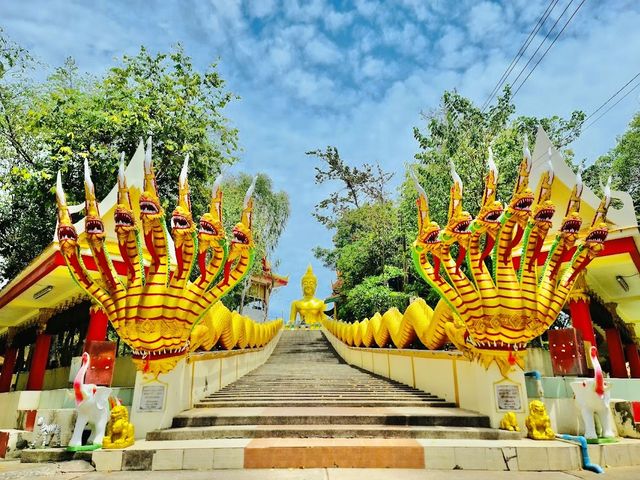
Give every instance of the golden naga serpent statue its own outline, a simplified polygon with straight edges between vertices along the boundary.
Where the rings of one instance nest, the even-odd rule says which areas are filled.
[[[505,210],[496,197],[498,173],[490,149],[489,166],[480,212],[474,220],[462,207],[463,185],[452,164],[453,185],[451,191],[447,224],[443,229],[430,219],[427,195],[412,173],[418,193],[418,235],[412,246],[412,254],[415,266],[421,276],[442,298],[433,310],[421,299],[414,301],[402,315],[396,308],[353,324],[325,319],[325,326],[347,344],[357,346],[385,346],[391,341],[398,348],[407,348],[417,337],[428,349],[439,349],[449,340],[465,354],[479,361],[486,367],[495,361],[505,376],[515,364],[523,367],[525,350],[528,342],[545,332],[555,320],[567,299],[578,275],[603,249],[608,233],[606,217],[610,202],[610,185],[606,186],[605,193],[585,237],[566,266],[562,267],[562,258],[575,246],[582,221],[580,213],[582,181],[579,173],[559,230],[542,267],[538,266],[544,241],[551,227],[556,207],[550,200],[554,175],[550,162],[538,185],[536,198],[528,185],[531,166],[531,157],[526,140],[513,195]],[[514,267],[511,250],[523,241],[519,267]],[[451,246],[458,244],[459,256],[455,260],[451,255]],[[465,255],[469,276],[460,268]],[[491,255],[491,270],[484,262]]]
[[[217,301],[238,284],[250,270],[254,257],[254,246],[251,230],[254,182],[245,195],[241,221],[234,226],[232,240],[229,248],[222,224],[222,194],[219,177],[214,184],[209,211],[200,218],[198,233],[192,217],[187,175],[188,159],[187,155],[180,175],[178,204],[171,216],[171,231],[175,246],[176,268],[170,272],[169,247],[164,212],[159,199],[151,154],[151,137],[147,142],[144,165],[144,189],[139,198],[140,221],[136,221],[130,194],[124,174],[124,158],[121,159],[118,177],[118,204],[114,212],[115,228],[119,249],[127,270],[126,283],[121,280],[113,266],[106,249],[104,224],[99,212],[89,166],[85,160],[86,237],[102,281],[94,280],[83,264],[77,233],[71,221],[59,172],[57,180],[58,229],[57,234],[61,252],[75,281],[103,308],[117,333],[133,350],[133,359],[138,369],[154,374],[164,373],[173,369],[179,360],[197,348],[211,349],[218,343],[224,348],[261,346],[274,336],[282,323],[274,322],[258,326],[248,319],[231,313]],[[144,264],[140,236],[141,232],[151,260],[147,268]],[[195,260],[199,265],[201,274],[192,282],[189,278]]]

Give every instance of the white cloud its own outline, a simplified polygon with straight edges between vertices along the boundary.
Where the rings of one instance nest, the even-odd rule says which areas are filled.
[[[309,59],[314,63],[327,65],[336,63],[340,61],[342,57],[342,55],[338,48],[329,40],[325,36],[318,35],[306,44],[305,51]]]
[[[473,6],[469,12],[468,27],[471,37],[475,41],[486,39],[492,39],[499,36],[507,27],[509,23],[500,5],[489,1],[485,1]]]
[[[307,71],[298,68],[289,72],[284,79],[284,84],[300,99],[305,101],[310,105],[324,105],[329,97],[335,95],[335,83],[329,78],[322,75],[317,75]]]
[[[377,2],[368,0],[356,0],[356,9],[362,16],[367,17],[371,17],[378,13],[380,6]]]
[[[385,67],[385,62],[377,58],[371,57],[366,57],[363,61],[362,66],[360,70],[363,79],[376,78],[383,76],[383,71]]]
[[[323,0],[284,0],[284,10],[285,14],[288,18],[298,22],[303,21],[311,21],[320,18],[328,8]]]
[[[332,9],[325,13],[324,17],[324,21],[326,28],[332,31],[336,31],[340,30],[349,25],[354,21],[354,12],[339,12]]]
[[[426,37],[420,30],[417,25],[411,22],[405,22],[402,26],[386,25],[382,25],[382,35],[384,43],[388,45],[396,48],[398,52],[409,57],[418,57],[428,48],[428,42]]]
[[[294,57],[294,48],[289,44],[277,40],[268,50],[267,59],[276,72],[283,72],[293,63]]]
[[[263,18],[273,14],[277,6],[277,0],[248,0],[247,4],[247,8],[251,16],[257,18]]]

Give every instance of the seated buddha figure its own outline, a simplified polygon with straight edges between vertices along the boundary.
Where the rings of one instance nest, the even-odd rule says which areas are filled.
[[[324,315],[325,305],[323,301],[315,297],[315,293],[317,285],[317,278],[314,274],[310,264],[301,280],[301,284],[303,293],[303,298],[292,302],[289,325],[294,325],[297,319],[299,313],[301,320],[300,325],[315,328],[320,327],[321,321]]]

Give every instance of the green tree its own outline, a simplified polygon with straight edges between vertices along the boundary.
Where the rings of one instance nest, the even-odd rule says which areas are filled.
[[[512,102],[510,89],[506,87],[496,104],[484,112],[470,100],[453,91],[444,93],[439,109],[424,115],[426,126],[424,130],[414,127],[414,135],[419,145],[419,152],[415,155],[419,177],[428,192],[432,219],[443,225],[446,221],[451,181],[449,160],[453,161],[464,185],[464,206],[473,216],[479,211],[487,168],[488,147],[492,146],[500,177],[498,196],[503,202],[510,198],[517,175],[518,166],[522,158],[522,139],[525,134],[532,146],[537,125],[543,127],[556,147],[560,148],[565,158],[571,163],[574,155],[566,146],[579,135],[586,114],[580,111],[574,111],[568,120],[558,117],[538,118],[521,116],[514,118],[515,106]],[[412,230],[417,228],[415,201],[415,190],[407,178],[402,190],[404,211],[411,220]]]
[[[251,273],[260,273],[262,269],[261,259],[272,254],[285,227],[290,213],[290,205],[287,193],[274,191],[271,179],[266,174],[258,174],[254,194],[254,208],[252,220],[252,231],[256,245],[255,260]],[[234,225],[239,221],[242,209],[243,200],[252,180],[251,176],[247,174],[240,174],[227,178],[223,183],[224,200],[223,205],[223,221],[227,232],[231,232]],[[228,308],[233,309],[240,306],[243,296],[243,290],[249,286],[250,273],[243,284],[243,288],[237,288],[224,297],[223,301]],[[272,266],[277,268],[277,261]]]
[[[238,131],[230,126],[222,111],[236,96],[227,90],[215,64],[199,73],[179,45],[168,54],[150,54],[143,46],[136,56],[126,56],[101,77],[80,74],[71,59],[40,84],[35,84],[29,79],[24,66],[13,79],[6,76],[7,66],[30,64],[26,53],[4,39],[0,43],[3,78],[0,79],[0,156],[2,160],[0,210],[0,245],[1,275],[5,280],[15,275],[50,242],[55,224],[55,201],[52,193],[56,171],[62,171],[70,203],[83,200],[82,161],[87,158],[92,168],[98,198],[102,198],[115,183],[119,152],[124,151],[128,158],[133,154],[139,138],[153,135],[155,163],[161,197],[167,207],[175,205],[179,172],[185,153],[191,153],[190,178],[195,215],[199,215],[207,206],[209,185],[224,164],[235,163]]]
[[[425,128],[414,128],[414,136],[418,142],[419,150],[415,156],[418,175],[429,196],[432,220],[446,224],[451,180],[449,160],[453,161],[464,183],[464,207],[474,215],[480,207],[487,167],[487,150],[492,145],[500,173],[499,198],[504,201],[510,198],[522,155],[522,136],[526,134],[531,143],[537,126],[542,125],[554,143],[570,161],[574,153],[566,146],[579,135],[585,115],[577,110],[568,120],[555,116],[547,118],[514,117],[515,110],[508,87],[493,106],[485,112],[456,92],[444,92],[439,108],[424,115]],[[335,230],[332,249],[316,248],[315,253],[327,266],[337,269],[342,280],[339,313],[342,319],[349,321],[360,320],[378,311],[383,312],[394,306],[406,305],[411,296],[421,296],[433,307],[440,298],[417,276],[410,259],[409,247],[416,237],[417,227],[416,191],[407,177],[400,188],[399,200],[383,195],[383,202],[365,195],[365,188],[354,189],[337,173],[343,188],[333,193],[320,207],[334,206],[332,222],[320,221]],[[351,173],[371,170],[355,167],[346,170],[335,148],[331,147],[325,152],[312,152],[337,172]],[[359,177],[351,176],[364,184],[373,183],[371,175]],[[322,182],[327,175],[321,175],[316,182]]]
[[[631,121],[627,130],[622,136],[618,138],[616,146],[610,152],[600,157],[590,166],[586,169],[584,177],[588,185],[595,191],[600,193],[610,174],[612,178],[612,188],[630,193],[635,207],[636,216],[640,222],[640,113],[636,113]]]
[[[409,305],[410,296],[406,293],[395,290],[390,286],[394,281],[403,277],[404,273],[401,269],[391,266],[386,266],[381,275],[366,276],[363,281],[351,289],[346,293],[344,303],[340,306],[338,312],[339,318],[354,321],[361,320],[369,318],[377,312],[385,313],[388,309],[395,307],[402,311]]]
[[[321,184],[331,181],[339,181],[340,187],[316,205],[313,215],[321,223],[330,228],[334,228],[336,220],[345,212],[354,208],[358,208],[367,202],[376,202],[380,203],[386,201],[386,193],[385,188],[389,180],[393,177],[393,173],[384,172],[379,165],[364,164],[360,167],[349,166],[342,160],[336,147],[328,145],[324,151],[319,149],[305,153],[308,155],[313,156],[321,160],[321,166],[316,166],[315,184]]]

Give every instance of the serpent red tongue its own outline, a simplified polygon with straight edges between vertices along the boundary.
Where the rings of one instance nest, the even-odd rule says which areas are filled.
[[[524,231],[522,227],[518,225],[515,237],[512,240],[510,244],[508,249],[505,250],[503,257],[503,262],[505,265],[508,264],[511,251],[521,240],[523,236]]]
[[[456,263],[456,268],[455,272],[457,276],[458,275],[460,274],[460,267],[465,258],[466,254],[466,250],[463,246],[459,245],[459,251]]]
[[[544,243],[544,237],[540,236],[538,236],[532,257],[531,258],[528,265],[528,270],[530,273],[533,269],[536,263],[539,256],[541,255],[542,247]]]
[[[205,249],[205,251],[199,254],[198,257],[198,261],[199,269],[201,273],[201,277],[202,283],[206,283],[207,279],[206,262],[207,252]]]
[[[441,262],[439,257],[438,256],[434,256],[433,258],[434,266],[435,276],[437,280],[440,280],[440,268]]]
[[[484,266],[484,261],[490,254],[495,244],[495,239],[492,235],[488,235],[487,234],[485,247],[482,253],[481,257],[479,261],[478,267],[482,270]]]

